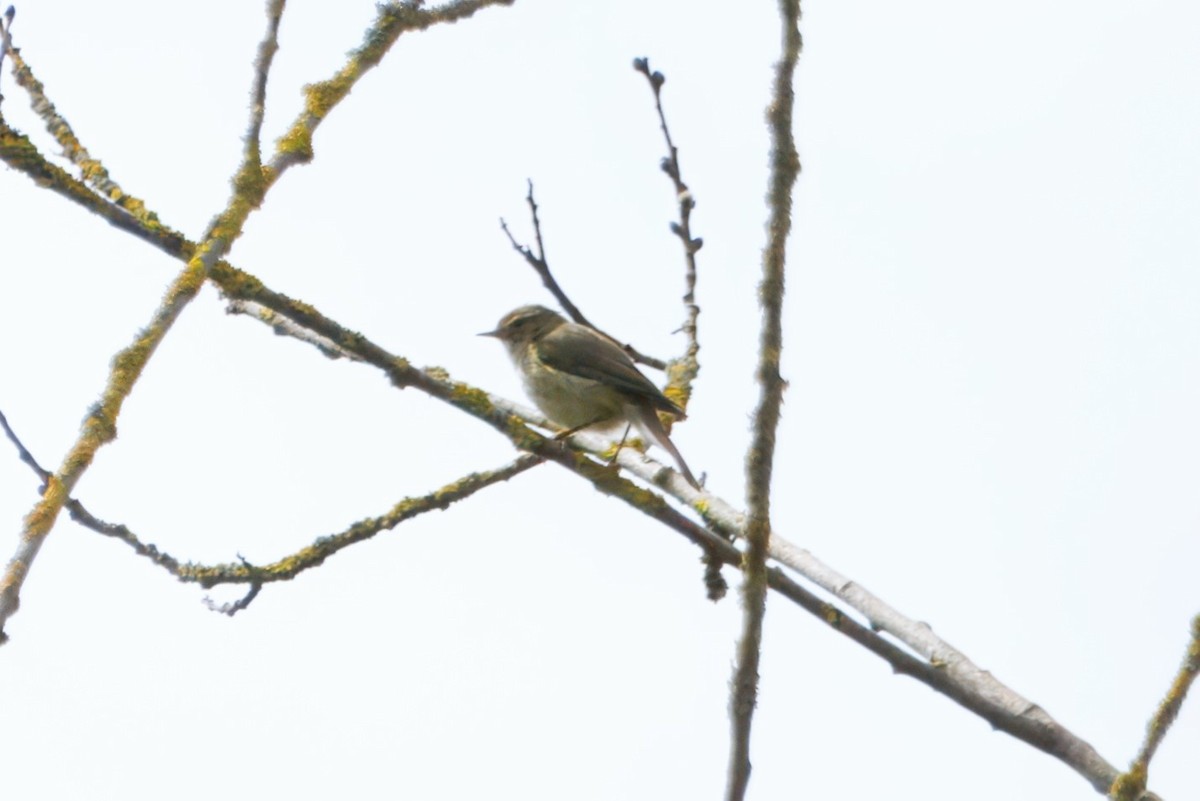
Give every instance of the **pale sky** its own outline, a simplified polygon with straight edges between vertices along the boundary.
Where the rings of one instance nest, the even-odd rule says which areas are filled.
[[[783,371],[790,383],[779,436],[773,514],[777,530],[935,631],[1124,768],[1182,658],[1191,617],[1200,611],[1200,154],[1200,8],[1180,2],[863,3],[804,3],[795,132],[802,162],[789,257]],[[741,618],[736,592],[717,605],[706,600],[696,548],[551,464],[343,552],[292,582],[272,585],[232,620],[205,609],[202,592],[62,517],[35,563],[0,657],[0,758],[5,798],[41,799],[361,798],[704,799],[724,792],[727,688]],[[315,162],[287,173],[251,220],[230,261],[398,354],[504,396],[527,402],[499,344],[474,336],[518,304],[553,301],[500,232],[499,217],[529,240],[524,181],[534,180],[549,259],[563,287],[596,323],[654,355],[679,354],[683,257],[667,227],[675,212],[651,95],[630,61],[643,55],[668,76],[663,100],[696,206],[702,370],[676,443],[713,492],[741,506],[751,410],[767,173],[765,109],[779,36],[774,4],[519,1],[454,26],[405,37],[317,131]],[[76,497],[183,560],[267,562],[470,472],[513,459],[511,443],[473,418],[225,311],[216,291],[206,288],[158,351]],[[18,5],[14,40],[90,152],[167,223],[195,238],[225,203],[240,154],[262,3],[33,2]],[[769,598],[750,798],[920,799],[927,801],[1099,798],[1079,775],[890,668],[784,600]],[[3,167],[0,183],[0,408],[43,464],[56,468],[105,382],[109,359],[144,326],[180,265]],[[265,141],[273,141],[298,113],[301,87],[333,73],[372,20],[374,4],[289,2],[269,91]],[[1200,798],[1200,713],[1193,699],[1152,764],[1150,787],[1171,801]],[[7,443],[0,443],[0,557],[7,561],[38,484]],[[0,80],[5,118],[56,154],[7,69]]]

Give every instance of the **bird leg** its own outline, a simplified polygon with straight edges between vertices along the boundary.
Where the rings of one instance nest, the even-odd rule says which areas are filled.
[[[568,429],[554,435],[553,439],[561,441],[566,439],[575,434],[583,430],[599,423],[604,422],[609,418],[602,417]]]
[[[632,427],[632,423],[627,423],[621,439],[613,452],[613,454],[608,463],[611,466],[615,461],[618,456],[620,451],[624,446]]]

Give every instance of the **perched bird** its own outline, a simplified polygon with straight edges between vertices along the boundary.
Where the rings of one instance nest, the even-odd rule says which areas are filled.
[[[539,408],[550,420],[568,429],[561,437],[592,426],[608,428],[625,422],[634,425],[648,438],[671,454],[685,479],[696,488],[700,486],[666,432],[657,414],[661,410],[683,420],[686,414],[641,373],[620,346],[588,327],[569,322],[556,312],[537,304],[518,308],[503,317],[495,330],[480,335],[498,338],[505,344],[522,378],[526,390]]]

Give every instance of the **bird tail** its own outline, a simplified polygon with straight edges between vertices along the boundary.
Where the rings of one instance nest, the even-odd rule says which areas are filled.
[[[684,478],[696,489],[700,490],[701,486],[688,467],[680,452],[670,439],[655,410],[648,403],[635,410],[632,416],[642,433],[669,453],[674,460]]]

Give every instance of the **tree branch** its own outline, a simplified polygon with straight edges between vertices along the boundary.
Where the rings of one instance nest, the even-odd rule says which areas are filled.
[[[5,11],[2,19],[0,19],[0,71],[2,71],[3,63],[5,57],[9,52],[11,48],[11,27],[15,14],[15,8],[10,5]],[[4,96],[0,93],[0,102]]]
[[[699,373],[698,315],[700,310],[695,301],[695,290],[697,277],[696,254],[703,245],[703,239],[691,235],[690,216],[696,204],[694,196],[682,177],[677,148],[672,140],[661,101],[661,90],[666,77],[659,71],[651,72],[648,58],[638,58],[633,61],[634,69],[646,77],[654,97],[656,109],[668,154],[660,163],[661,169],[672,181],[679,210],[679,221],[671,223],[671,231],[681,240],[685,258],[685,294],[683,298],[685,317],[682,329],[688,339],[684,357],[671,362],[668,367],[668,389],[664,392],[682,408],[686,408],[692,392],[692,385]]]
[[[338,533],[318,538],[310,545],[269,564],[258,566],[239,556],[239,562],[214,565],[185,563],[145,541],[123,524],[110,523],[97,518],[77,499],[71,497],[65,505],[74,521],[98,534],[121,541],[183,583],[195,583],[207,588],[225,584],[250,584],[254,588],[248,596],[233,604],[219,607],[211,603],[209,607],[230,615],[247,607],[264,584],[292,579],[301,572],[318,566],[331,556],[346,548],[427,512],[445,509],[485,488],[507,480],[542,463],[543,458],[530,454],[524,454],[501,468],[468,474],[425,495],[403,499],[382,515],[359,521]],[[4,415],[0,411],[0,427],[16,448],[20,459],[31,467],[44,483],[53,476],[40,466],[12,429]]]
[[[1200,672],[1200,615],[1196,615],[1191,622],[1191,634],[1183,662],[1166,695],[1160,703],[1147,727],[1145,740],[1129,770],[1114,781],[1109,794],[1116,801],[1133,801],[1146,797],[1145,789],[1148,778],[1150,763],[1159,746],[1176,718],[1191,686]]]
[[[289,167],[312,159],[311,136],[320,123],[363,75],[377,64],[402,33],[468,17],[485,6],[506,3],[512,0],[459,0],[430,11],[407,5],[379,5],[375,22],[368,31],[363,45],[351,53],[347,63],[331,80],[308,86],[308,105],[279,144],[271,164],[263,168],[255,162],[255,149],[250,144],[233,183],[235,190],[225,210],[218,215],[171,286],[148,326],[138,333],[131,345],[116,355],[101,401],[93,406],[84,421],[81,433],[56,474],[50,478],[43,496],[27,516],[18,546],[0,581],[0,645],[7,640],[3,625],[18,610],[20,590],[41,546],[79,479],[87,471],[98,449],[116,437],[116,423],[123,404],[159,344],[242,231],[246,218],[260,205],[267,191]],[[24,136],[15,135],[0,116],[0,158],[34,162],[28,172],[53,172]],[[279,19],[270,18],[263,48],[267,52]],[[81,187],[90,204],[96,204],[95,195],[76,181],[70,185]],[[260,69],[259,83],[265,92],[265,76]],[[270,59],[264,59],[259,66],[265,69]]]
[[[546,260],[537,203],[534,198],[532,181],[529,181],[526,200],[530,209],[537,250],[536,255],[531,248],[518,242],[509,229],[505,220],[501,218],[500,222],[502,230],[512,246],[541,277],[543,284],[573,321],[592,329],[623,349],[634,361],[659,370],[665,370],[668,364],[660,359],[641,353],[629,343],[623,343],[590,322],[564,292],[553,275]]]
[[[783,28],[782,55],[777,63],[772,100],[767,113],[771,138],[768,238],[763,255],[763,278],[759,289],[763,315],[757,376],[760,384],[760,399],[752,422],[752,439],[746,463],[748,514],[744,535],[748,546],[743,562],[743,630],[737,649],[737,661],[731,685],[730,711],[732,731],[726,795],[727,801],[740,801],[745,797],[750,775],[750,733],[756,700],[766,598],[768,543],[771,535],[770,504],[775,441],[785,383],[780,374],[780,358],[782,347],[782,315],[786,246],[791,227],[792,190],[800,168],[792,133],[793,77],[801,46],[799,27],[799,0],[781,0],[780,7]]]

